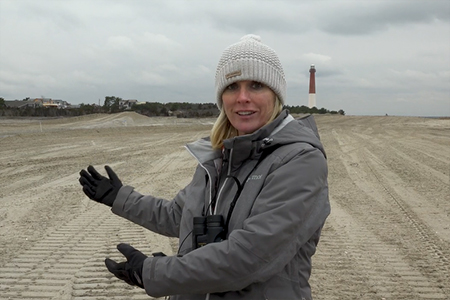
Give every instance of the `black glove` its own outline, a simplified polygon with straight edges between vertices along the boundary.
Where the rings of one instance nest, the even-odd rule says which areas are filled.
[[[122,244],[117,245],[117,249],[126,257],[127,261],[125,262],[118,263],[108,258],[105,259],[105,264],[108,270],[112,273],[118,278],[122,280],[131,285],[135,285],[144,288],[143,283],[142,276],[143,262],[148,257],[138,250],[134,248],[130,245],[121,243]]]
[[[94,167],[90,165],[87,170],[81,170],[79,182],[83,187],[83,192],[91,199],[109,206],[112,207],[112,206],[120,188],[122,187],[122,182],[114,172],[109,166],[105,166],[109,178],[105,177],[98,173]]]

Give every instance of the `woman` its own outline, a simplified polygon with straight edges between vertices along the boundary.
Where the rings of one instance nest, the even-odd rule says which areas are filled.
[[[328,196],[326,156],[313,122],[309,128],[282,109],[286,93],[286,85],[283,70],[276,53],[261,42],[258,36],[247,35],[224,51],[216,71],[217,104],[221,111],[209,137],[187,145],[187,150],[198,160],[198,166],[190,184],[169,201],[138,193],[130,186],[123,186],[116,174],[106,166],[109,178],[102,176],[91,166],[80,172],[84,192],[92,199],[111,206],[114,213],[160,234],[179,238],[179,253],[175,256],[160,256],[148,257],[128,244],[119,244],[118,249],[128,259],[120,264],[106,258],[105,263],[109,270],[127,283],[143,287],[149,295],[156,297],[171,295],[170,299],[311,299],[311,291],[308,282],[311,271],[311,258],[315,251],[324,222],[330,211]]]

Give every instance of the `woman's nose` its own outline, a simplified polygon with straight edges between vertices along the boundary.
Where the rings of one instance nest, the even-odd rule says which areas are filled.
[[[250,97],[248,89],[244,86],[241,86],[238,91],[237,100],[239,102],[246,102],[250,101]]]

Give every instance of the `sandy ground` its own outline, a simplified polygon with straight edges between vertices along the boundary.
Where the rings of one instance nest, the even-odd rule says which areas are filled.
[[[104,268],[104,257],[120,258],[114,246],[120,242],[128,242],[148,254],[159,250],[169,254],[176,250],[177,241],[156,235],[111,213],[109,208],[86,199],[78,183],[78,172],[90,164],[102,168],[106,164],[112,166],[124,183],[132,185],[142,193],[149,193],[170,199],[188,183],[195,167],[195,162],[182,146],[186,143],[208,135],[213,119],[149,118],[132,113],[113,115],[95,115],[63,119],[0,119],[0,299],[150,299],[142,289],[130,287],[116,279]],[[450,299],[450,192],[449,185],[450,163],[450,120],[395,117],[317,116],[316,120],[328,155],[330,194],[332,212],[324,228],[322,238],[313,261],[312,287],[314,299]]]

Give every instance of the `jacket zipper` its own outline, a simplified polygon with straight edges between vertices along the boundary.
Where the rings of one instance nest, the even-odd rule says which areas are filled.
[[[211,214],[213,215],[215,213],[215,208],[217,208],[219,203],[220,197],[224,188],[226,185],[229,179],[228,175],[229,176],[231,172],[231,165],[233,154],[233,149],[230,150],[230,155],[228,159],[228,167],[225,180],[220,188],[220,189],[215,198],[215,202],[214,209],[212,209],[211,210]],[[220,184],[220,177],[219,175],[218,181]],[[212,208],[212,204],[211,207]]]

